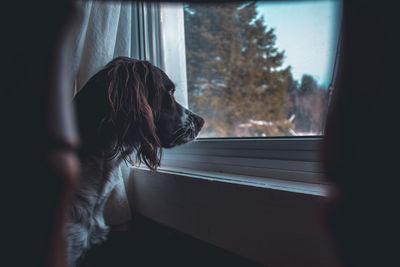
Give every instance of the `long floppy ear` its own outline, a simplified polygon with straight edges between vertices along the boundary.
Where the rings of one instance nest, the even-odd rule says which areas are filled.
[[[156,70],[151,64],[145,61],[140,61],[128,58],[120,57],[110,62],[103,71],[106,76],[107,86],[106,90],[108,110],[102,121],[100,128],[106,136],[112,136],[113,142],[110,157],[122,156],[126,160],[134,150],[136,153],[136,157],[139,162],[144,162],[150,169],[155,169],[160,165],[161,155],[161,146],[159,138],[156,133],[155,116],[159,107],[160,101],[154,99],[161,99],[161,95],[160,88],[155,88],[154,83],[154,79],[157,75]],[[150,97],[151,103],[148,102]]]

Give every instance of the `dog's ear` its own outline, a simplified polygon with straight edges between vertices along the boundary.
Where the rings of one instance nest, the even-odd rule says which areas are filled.
[[[135,60],[127,58],[116,58],[107,65],[104,70],[106,77],[107,85],[106,92],[108,111],[102,121],[100,128],[107,135],[113,136],[114,140],[114,147],[111,154],[112,157],[120,155],[126,159],[135,149],[137,153],[137,161],[145,163],[150,169],[155,169],[160,165],[161,151],[161,146],[159,138],[156,133],[155,116],[158,116],[158,110],[160,105],[161,93],[158,87],[157,75],[155,67],[148,62]]]

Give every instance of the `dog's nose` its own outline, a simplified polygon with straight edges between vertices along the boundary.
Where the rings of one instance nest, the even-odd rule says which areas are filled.
[[[196,125],[198,128],[199,129],[201,129],[203,126],[205,122],[204,119],[197,115],[194,116]]]

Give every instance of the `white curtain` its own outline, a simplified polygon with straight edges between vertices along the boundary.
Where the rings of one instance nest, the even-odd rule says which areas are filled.
[[[75,92],[79,91],[89,79],[92,76],[106,65],[109,61],[118,56],[137,57],[132,54],[133,45],[132,34],[132,3],[115,1],[111,2],[83,1],[78,1],[78,10],[80,19],[77,23],[74,44],[72,72],[75,78]],[[131,219],[131,212],[128,201],[127,194],[127,186],[130,170],[126,163],[122,162],[120,166],[113,171],[112,175],[118,177],[117,182],[106,205],[104,214],[107,223],[113,225],[123,223]]]
[[[76,91],[79,91],[90,77],[98,71],[107,63],[112,59],[118,56],[126,56],[139,59],[138,39],[137,24],[136,3],[115,1],[87,1],[79,1],[80,20],[76,29],[75,48],[73,56],[74,60],[72,73],[75,74],[76,82]],[[188,105],[186,67],[183,5],[178,3],[164,3],[160,5],[160,25],[159,47],[162,59],[153,58],[154,48],[150,45],[156,40],[148,40],[142,49],[146,50],[146,59],[152,62],[156,62],[160,60],[161,67],[176,85],[175,99],[186,108]],[[146,25],[146,36],[156,39],[156,35],[159,34],[153,27],[148,24],[151,16],[147,16],[144,22]],[[147,11],[151,10],[148,5]]]
[[[83,87],[87,80],[115,57],[120,56],[137,57],[132,54],[132,19],[132,3],[115,1],[110,2],[84,1],[80,1],[78,6],[81,13],[79,24],[77,30],[75,44],[73,72],[76,74],[76,86],[77,90]]]

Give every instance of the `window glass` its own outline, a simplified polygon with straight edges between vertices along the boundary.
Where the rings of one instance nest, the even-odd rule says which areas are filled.
[[[328,87],[331,81],[335,59],[339,30],[341,5],[341,1],[284,1],[280,2],[246,1],[240,2],[212,4],[190,3],[184,5],[187,81],[189,108],[206,119],[206,123],[199,137],[246,137],[322,135],[328,106]]]

